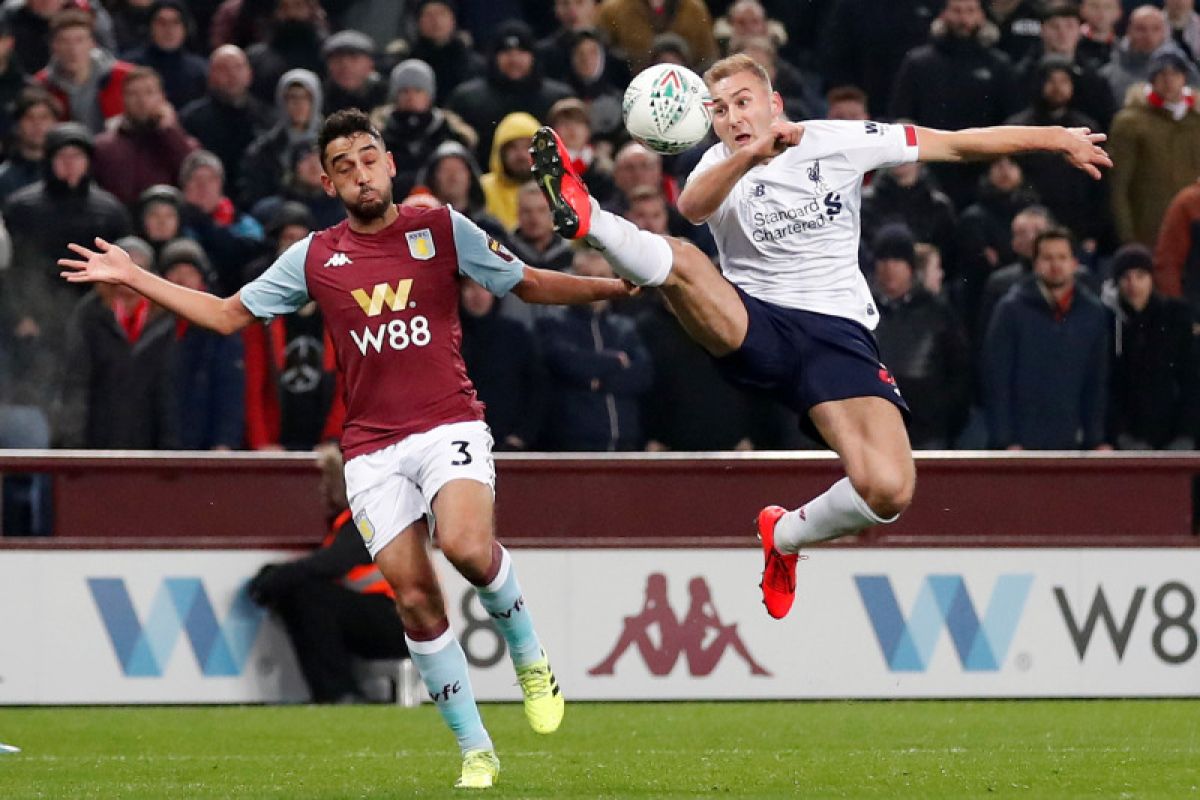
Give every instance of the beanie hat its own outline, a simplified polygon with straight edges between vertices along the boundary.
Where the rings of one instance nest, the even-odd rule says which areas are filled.
[[[499,25],[491,43],[491,51],[493,55],[506,50],[519,49],[532,53],[536,52],[536,43],[534,35],[529,25],[519,20],[510,20]]]
[[[156,184],[144,190],[138,197],[138,214],[144,213],[147,208],[153,204],[162,203],[173,206],[177,211],[181,209],[183,204],[183,196],[179,189],[173,186],[165,184]]]
[[[914,241],[911,232],[906,225],[898,224],[893,224],[882,227],[875,237],[872,248],[873,253],[876,260],[901,260],[906,262],[915,269],[916,258]]]
[[[166,275],[172,267],[185,263],[193,265],[199,271],[208,287],[214,287],[217,282],[217,277],[206,254],[201,246],[195,241],[184,238],[177,238],[164,246],[159,257],[158,270],[162,275]]]
[[[327,38],[321,48],[321,57],[328,58],[333,55],[343,53],[364,54],[370,56],[375,56],[375,42],[371,37],[361,31],[353,30],[343,30]]]
[[[424,7],[432,3],[439,3],[447,7],[457,18],[459,11],[457,0],[418,0],[414,9],[414,16],[419,16]]]
[[[1112,275],[1114,280],[1118,280],[1127,272],[1134,269],[1139,269],[1153,273],[1153,255],[1147,247],[1139,244],[1127,244],[1118,249],[1114,255],[1111,264]]]
[[[389,97],[394,100],[397,94],[404,89],[417,89],[425,92],[431,96],[436,96],[436,77],[431,67],[425,62],[419,59],[411,58],[396,65],[390,73],[389,88]]]
[[[148,263],[148,267],[151,271],[155,269],[155,253],[153,247],[143,239],[139,237],[130,235],[121,238],[115,241],[115,245],[131,253],[138,253],[142,255]]]
[[[48,132],[45,142],[45,155],[47,160],[51,160],[58,151],[67,146],[76,146],[86,151],[90,157],[94,152],[94,140],[87,128],[76,122],[65,122],[57,125]]]
[[[1163,69],[1173,68],[1187,76],[1190,80],[1194,74],[1188,62],[1180,52],[1171,46],[1161,48],[1154,53],[1149,63],[1148,78],[1152,81]]]
[[[224,165],[216,154],[207,150],[196,150],[185,157],[180,169],[180,186],[186,185],[196,170],[205,167],[209,167],[217,171],[223,181],[225,174]]]
[[[271,217],[266,227],[267,234],[276,238],[284,228],[293,225],[301,226],[311,231],[317,226],[312,213],[307,206],[295,201],[284,201]]]

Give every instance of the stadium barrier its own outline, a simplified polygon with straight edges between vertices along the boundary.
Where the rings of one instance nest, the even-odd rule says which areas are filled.
[[[524,591],[566,691],[575,699],[1200,696],[1196,595],[1200,590],[1200,540],[1194,532],[1197,457],[921,457],[918,502],[903,522],[849,546],[815,548],[802,566],[796,608],[782,623],[767,618],[756,587],[762,562],[747,532],[748,518],[761,503],[814,493],[837,473],[828,457],[771,454],[754,457],[501,457],[499,525],[515,550]],[[17,456],[0,462],[3,471],[38,469],[55,473],[60,538],[0,541],[0,704],[293,702],[306,694],[282,629],[245,597],[245,583],[263,563],[288,557],[319,539],[323,525],[311,494],[316,477],[309,456],[229,457]],[[518,699],[503,644],[467,585],[439,558],[451,619],[472,664],[480,699]],[[227,526],[214,533],[184,516],[192,509]],[[84,508],[102,534],[90,536]]]

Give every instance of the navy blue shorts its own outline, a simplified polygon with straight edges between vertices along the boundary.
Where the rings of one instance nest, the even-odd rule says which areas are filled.
[[[737,351],[715,360],[721,374],[734,385],[767,393],[800,415],[800,429],[819,442],[824,442],[807,414],[812,407],[823,402],[866,396],[878,396],[896,405],[907,423],[910,412],[890,373],[882,363],[874,335],[862,325],[846,318],[778,306],[755,298],[735,286],[749,316],[747,338]]]

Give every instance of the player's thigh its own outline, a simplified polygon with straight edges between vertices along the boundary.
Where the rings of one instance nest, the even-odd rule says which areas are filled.
[[[395,593],[397,607],[406,628],[426,628],[435,625],[445,617],[445,604],[431,556],[427,522],[422,518],[407,527],[380,550],[375,556],[375,563]]]
[[[672,311],[686,332],[713,356],[724,356],[738,349],[746,337],[748,326],[748,313],[738,293],[713,264],[710,259],[691,243],[673,238],[668,238],[674,257],[672,271],[660,290],[665,296]]]
[[[490,556],[493,533],[495,470],[492,452],[493,440],[487,425],[480,421],[446,424],[424,434],[419,452],[415,456],[417,481],[433,513],[439,544],[447,557],[460,566],[463,561],[487,560]]]
[[[903,499],[911,496],[915,483],[915,467],[910,443],[902,414],[897,406],[882,396],[862,396],[818,403],[809,410],[810,419],[827,443],[840,457],[847,474],[857,491],[869,500],[871,494]]]

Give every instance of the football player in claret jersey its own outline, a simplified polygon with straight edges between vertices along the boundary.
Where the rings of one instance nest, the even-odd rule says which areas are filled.
[[[349,220],[298,241],[258,278],[225,299],[179,287],[137,267],[122,249],[97,238],[94,250],[73,243],[70,248],[79,257],[60,260],[67,281],[122,283],[193,323],[228,334],[256,321],[288,313],[315,299],[328,326],[345,388],[346,418],[341,442],[350,507],[365,544],[394,591],[411,655],[430,694],[462,749],[462,769],[456,787],[489,788],[500,766],[474,700],[464,653],[449,626],[429,550],[430,524],[435,519],[439,545],[450,563],[477,588],[479,599],[506,640],[524,696],[526,717],[535,732],[556,731],[564,713],[564,700],[535,631],[508,552],[493,538],[493,441],[460,354],[459,283],[465,275],[499,296],[512,291],[527,302],[581,304],[626,295],[626,286],[618,279],[589,278],[529,268],[458,212],[448,208],[422,209],[394,205],[390,186],[396,167],[366,115],[354,108],[327,118],[318,137],[326,192],[344,202]]]
[[[699,161],[678,201],[678,210],[694,224],[708,222],[718,245],[721,272],[692,244],[639,230],[630,222],[600,209],[588,193],[556,133],[543,127],[533,140],[534,173],[551,205],[557,230],[567,238],[584,239],[604,252],[617,274],[637,285],[659,287],[684,329],[716,359],[720,369],[733,383],[769,392],[799,414],[802,426],[838,453],[847,475],[824,493],[793,511],[769,505],[755,521],[764,552],[763,601],[771,617],[783,618],[793,605],[799,547],[894,521],[912,500],[916,473],[905,426],[906,405],[888,370],[880,361],[873,333],[879,315],[857,263],[862,177],[872,170],[911,161],[961,161],[1033,150],[1056,151],[1093,177],[1111,163],[1099,145],[1106,137],[1083,129],[1003,127],[948,132],[868,121],[789,122],[782,118],[782,103],[763,68],[743,53],[718,61],[703,76],[711,92],[713,127],[720,140]]]

